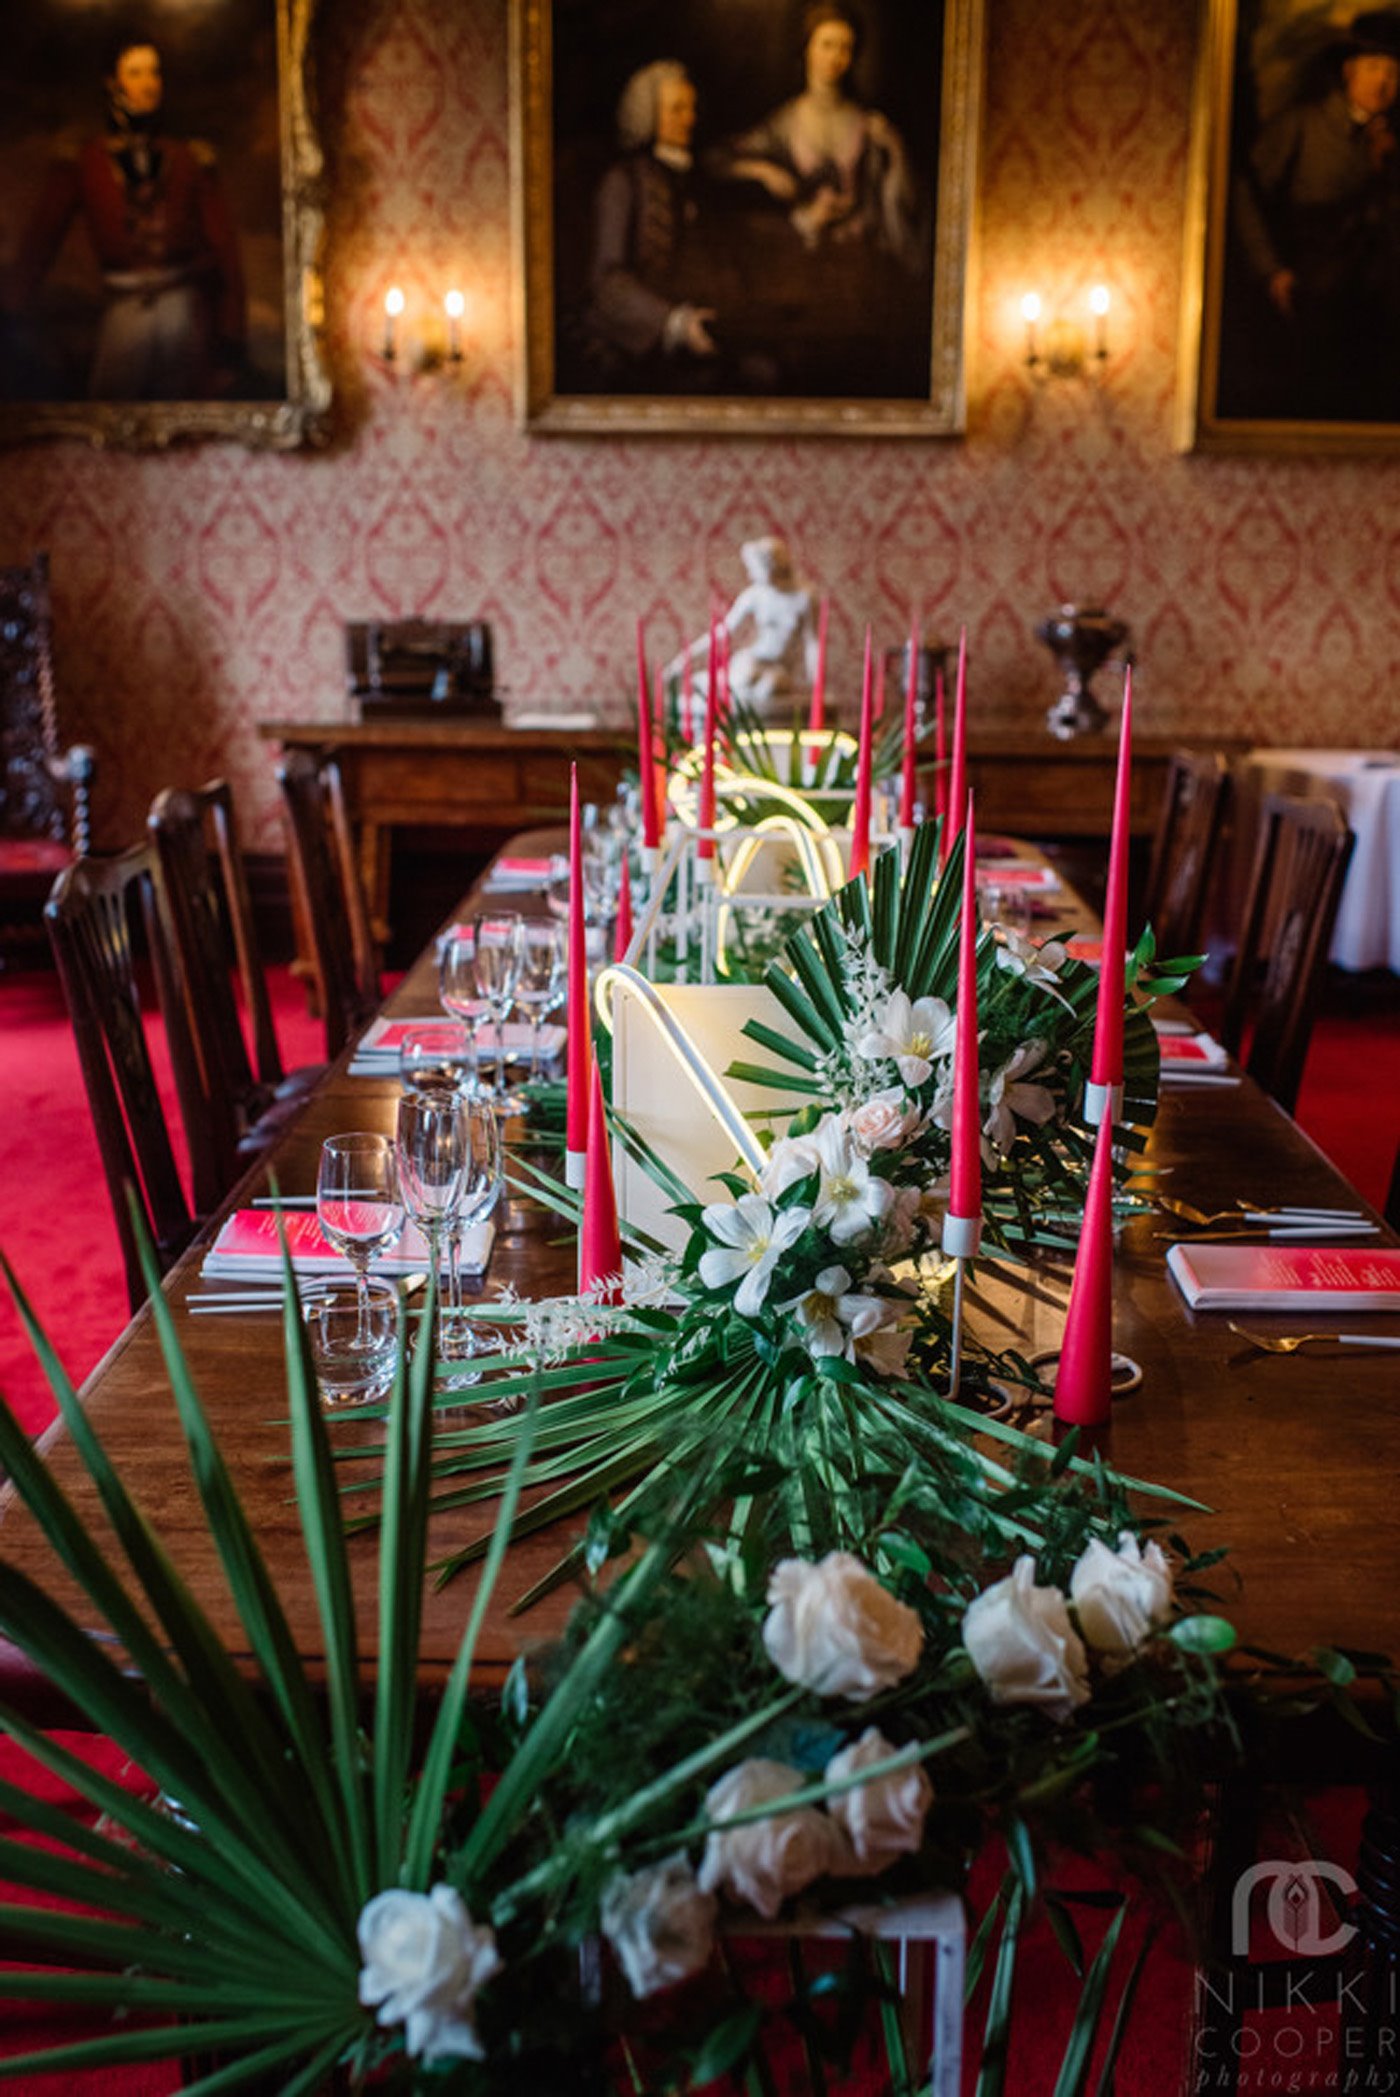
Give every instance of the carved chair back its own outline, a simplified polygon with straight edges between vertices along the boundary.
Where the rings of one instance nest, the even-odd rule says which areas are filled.
[[[60,747],[52,656],[52,625],[47,556],[40,551],[30,564],[0,568],[0,932],[7,938],[40,938],[39,911],[58,872],[90,845],[90,790],[96,762],[89,746]]]
[[[294,900],[310,945],[318,980],[328,1058],[334,1058],[375,1012],[380,999],[378,964],[339,767],[334,757],[293,749],[278,768],[277,776],[283,799]]]
[[[1229,770],[1220,753],[1178,752],[1171,756],[1150,862],[1143,914],[1154,930],[1158,954],[1167,958],[1197,952],[1205,906],[1229,804]]]

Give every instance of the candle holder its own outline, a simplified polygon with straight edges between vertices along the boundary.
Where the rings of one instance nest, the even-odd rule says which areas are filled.
[[[1128,638],[1128,627],[1102,609],[1070,605],[1063,605],[1034,627],[1035,636],[1051,650],[1065,679],[1064,690],[1047,712],[1046,724],[1051,734],[1062,740],[1103,731],[1110,717],[1090,690],[1092,677],[1112,652]]]

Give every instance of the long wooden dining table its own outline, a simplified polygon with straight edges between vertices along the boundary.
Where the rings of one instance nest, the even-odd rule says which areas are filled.
[[[1243,1643],[1300,1658],[1315,1646],[1400,1650],[1396,1573],[1400,1565],[1400,1357],[1335,1346],[1275,1357],[1245,1343],[1221,1313],[1192,1314],[1165,1271],[1169,1224],[1156,1214],[1136,1217],[1119,1232],[1114,1289],[1114,1344],[1142,1367],[1141,1386],[1118,1401],[1102,1444],[1107,1461],[1128,1474],[1169,1484],[1212,1510],[1181,1518],[1194,1546],[1228,1545],[1230,1558],[1214,1577]],[[346,1053],[264,1161],[243,1180],[164,1283],[182,1348],[255,1529],[299,1648],[315,1670],[322,1642],[292,1491],[281,1316],[268,1311],[198,1317],[185,1304],[210,1288],[199,1267],[222,1216],[268,1191],[271,1175],[287,1196],[312,1193],[323,1139],[350,1128],[392,1130],[399,1087],[395,1076],[351,1077]],[[1287,1114],[1243,1076],[1231,1087],[1165,1089],[1146,1152],[1163,1189],[1210,1212],[1239,1201],[1359,1208],[1367,1206]],[[89,1419],[232,1652],[247,1645],[206,1527],[148,1304],[137,1314],[81,1388]],[[558,1559],[578,1526],[567,1522],[511,1546],[477,1652],[481,1689],[500,1683],[518,1653],[559,1631],[574,1598],[563,1588],[520,1616],[509,1605]],[[575,1269],[572,1239],[557,1216],[512,1190],[497,1210],[495,1246],[483,1294],[508,1284],[527,1298],[567,1292]],[[1067,1274],[1063,1266],[995,1284],[973,1318],[973,1337],[1027,1351],[1054,1346],[1062,1326]],[[429,1696],[451,1666],[478,1577],[473,1569],[425,1597],[420,1678]],[[0,1556],[81,1609],[83,1605],[29,1513],[7,1486],[0,1494]],[[95,1494],[61,1423],[43,1437],[49,1465],[100,1537],[108,1534]],[[375,1535],[368,1530],[352,1539],[352,1564],[366,1661],[375,1657]],[[390,1015],[437,1012],[435,964],[430,946],[385,1001]],[[491,1506],[434,1517],[431,1556],[444,1557],[491,1525]],[[350,1414],[334,1430],[346,1451],[379,1442],[382,1423]],[[1337,1330],[1348,1321],[1314,1316],[1248,1320],[1262,1330]],[[533,857],[557,844],[554,833],[527,833],[509,849]],[[494,899],[480,886],[464,899],[461,916]],[[1400,1334],[1400,1317],[1368,1319],[1368,1329]],[[544,910],[544,897],[524,897],[510,907]]]

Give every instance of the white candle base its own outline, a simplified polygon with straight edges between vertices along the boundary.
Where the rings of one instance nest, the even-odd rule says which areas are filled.
[[[1116,1124],[1121,1120],[1123,1093],[1123,1088],[1121,1084],[1111,1086],[1090,1080],[1086,1083],[1084,1099],[1084,1119],[1088,1124],[1097,1127],[1106,1117]]]
[[[979,1249],[981,1232],[981,1217],[956,1217],[945,1213],[942,1231],[942,1249],[945,1256],[961,1259],[973,1258]]]
[[[661,857],[661,847],[644,845],[640,846],[640,860],[642,869],[649,883],[653,882]]]
[[[566,1149],[565,1156],[565,1184],[569,1189],[580,1192],[584,1190],[586,1174],[586,1151]]]

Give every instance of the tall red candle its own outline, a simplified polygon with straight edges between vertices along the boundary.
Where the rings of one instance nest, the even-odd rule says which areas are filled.
[[[632,941],[634,922],[631,892],[630,861],[626,848],[622,851],[617,913],[614,932],[614,961],[622,962]]]
[[[600,1073],[595,1063],[590,1088],[583,1209],[579,1245],[578,1277],[580,1293],[620,1277],[622,1260],[616,1198]],[[616,1300],[619,1292],[615,1286],[603,1292],[604,1300]]]
[[[1054,1412],[1056,1418],[1072,1425],[1100,1426],[1110,1418],[1112,1378],[1112,1118],[1106,1114],[1100,1121],[1055,1385]]]
[[[809,729],[820,732],[825,726],[825,688],[829,603],[828,597],[824,594],[821,599],[818,620],[816,660],[809,711]]]
[[[916,616],[911,625],[905,696],[899,823],[901,830],[912,831],[915,821],[917,759],[917,732],[916,725],[919,658],[919,623]]]
[[[662,842],[668,817],[668,767],[664,671],[658,666],[655,679],[653,714],[652,718],[654,763],[655,799],[657,817],[658,845]]]
[[[577,766],[571,766],[570,809],[570,871],[568,931],[566,1152],[581,1164],[586,1150],[588,1119],[588,1090],[592,1064],[584,885]]]
[[[1099,984],[1090,1080],[1097,1086],[1112,1087],[1122,1083],[1126,948],[1127,944],[1127,870],[1130,824],[1131,730],[1132,696],[1130,667],[1126,673],[1106,891],[1103,955]]]
[[[946,769],[946,756],[945,689],[943,671],[940,663],[935,675],[935,815],[946,820],[948,805],[948,785]]]
[[[960,634],[955,700],[951,765],[948,788],[948,814],[944,836],[944,859],[962,827],[967,792],[966,751],[966,695],[967,639],[965,624]]]
[[[863,679],[857,771],[852,820],[852,835],[849,874],[852,880],[869,872],[872,771],[873,719],[872,632],[867,624],[865,642]]]
[[[703,764],[699,802],[699,828],[702,833],[713,831],[716,811],[715,768],[715,751],[718,697],[718,646],[716,625],[712,622],[710,630],[705,711]],[[697,842],[697,859],[702,862],[712,862],[714,858],[714,837],[702,834]]]
[[[949,1243],[948,1223],[976,1224],[981,1214],[981,1118],[978,1040],[977,965],[978,912],[976,895],[974,810],[969,795],[963,831],[965,841],[954,1062],[951,1142],[951,1188],[944,1235],[945,1250],[956,1251],[958,1246]]]
[[[638,618],[636,628],[637,658],[638,758],[643,840],[647,850],[654,850],[660,842],[660,824],[656,798],[656,784],[653,748],[653,723],[642,619]]]

